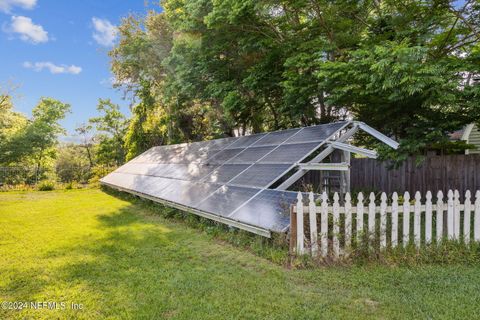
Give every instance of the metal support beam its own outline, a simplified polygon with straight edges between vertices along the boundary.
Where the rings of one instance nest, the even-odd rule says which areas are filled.
[[[396,149],[399,147],[399,143],[381,133],[373,128],[362,122],[355,122],[359,127],[362,130],[371,135],[382,142],[386,144],[394,149]]]
[[[281,184],[275,189],[280,190],[286,190],[293,184],[297,181],[304,175],[305,175],[308,170],[300,169]],[[322,161],[335,150],[330,144],[326,148],[310,161],[307,163],[317,163]],[[359,129],[357,124],[353,124],[355,125],[350,129],[347,132],[337,139],[338,142],[345,142],[355,134]]]
[[[332,171],[348,171],[349,169],[349,164],[347,163],[299,163],[298,165],[300,169],[307,170],[313,170]]]
[[[339,142],[331,142],[330,144],[336,149],[346,151],[351,153],[355,153],[363,155],[369,158],[374,158],[374,159],[378,157],[378,155],[376,151],[358,147],[343,143]]]

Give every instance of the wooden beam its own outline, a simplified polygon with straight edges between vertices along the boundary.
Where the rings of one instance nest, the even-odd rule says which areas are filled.
[[[350,166],[346,163],[299,163],[298,165],[300,169],[305,170],[313,170],[332,171],[348,171]]]

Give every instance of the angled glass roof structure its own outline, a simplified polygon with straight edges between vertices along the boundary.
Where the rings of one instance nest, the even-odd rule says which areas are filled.
[[[323,145],[334,142],[351,127],[359,127],[353,120],[245,136],[182,144],[153,147],[101,179],[102,184],[146,198],[265,236],[270,236],[270,232],[285,232],[290,225],[289,208],[295,201],[297,193],[280,189],[270,189],[274,183],[296,168]],[[337,144],[343,148],[345,144]]]

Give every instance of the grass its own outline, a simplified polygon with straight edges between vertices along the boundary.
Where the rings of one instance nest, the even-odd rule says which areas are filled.
[[[385,265],[373,265],[291,270],[241,248],[219,241],[207,233],[190,227],[186,223],[164,218],[140,203],[126,201],[95,189],[41,192],[12,192],[0,193],[0,301],[51,301],[83,304],[82,310],[73,310],[68,307],[64,310],[0,310],[0,319],[253,319],[355,319],[386,318],[407,319],[416,318],[453,319],[478,317],[478,306],[480,302],[480,266],[463,264],[451,265],[424,265],[413,267],[393,267]]]

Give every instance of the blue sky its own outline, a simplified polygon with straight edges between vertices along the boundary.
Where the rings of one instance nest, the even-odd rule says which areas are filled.
[[[128,114],[128,101],[123,100],[121,92],[111,87],[110,80],[112,76],[109,70],[109,61],[107,53],[115,39],[115,26],[119,24],[121,19],[131,13],[144,14],[150,9],[161,10],[155,0],[147,3],[143,0],[81,0],[0,0],[0,85],[5,86],[9,81],[20,86],[14,93],[15,109],[29,115],[41,96],[49,96],[71,104],[72,111],[62,123],[71,134],[75,127],[96,114],[96,105],[99,98],[109,98],[121,105],[124,112]]]

